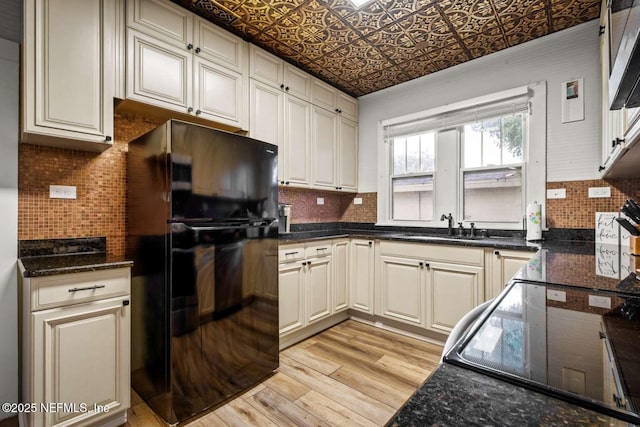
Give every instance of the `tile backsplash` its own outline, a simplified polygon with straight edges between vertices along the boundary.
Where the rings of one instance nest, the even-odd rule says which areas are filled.
[[[128,142],[156,127],[165,120],[151,119],[129,114],[116,114],[114,120],[114,145],[101,154],[26,144],[19,145],[19,185],[18,240],[24,240],[105,236],[107,240],[107,253],[124,256],[126,232],[126,159]],[[601,180],[554,182],[547,183],[547,188],[566,188],[566,198],[545,200],[548,228],[566,228],[593,229],[595,212],[617,212],[627,197],[640,201],[640,179],[606,181]],[[375,223],[377,216],[377,195],[373,192],[356,194],[285,187],[279,189],[280,202],[292,204],[292,224],[331,222]],[[49,198],[49,188],[51,184],[77,186],[77,196],[75,200]],[[588,187],[611,187],[611,198],[587,198]],[[317,198],[324,198],[324,205],[317,205]],[[362,204],[353,204],[356,197],[362,199]]]

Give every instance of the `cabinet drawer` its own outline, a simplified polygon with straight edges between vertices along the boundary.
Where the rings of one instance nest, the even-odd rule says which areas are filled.
[[[300,260],[304,258],[304,246],[286,246],[284,247],[280,247],[278,253],[278,259],[279,263],[289,262],[294,261]]]
[[[31,307],[33,311],[52,307],[63,306],[130,294],[130,268],[125,268],[113,269],[39,277],[31,279]]]
[[[307,245],[305,252],[305,258],[314,258],[327,256],[331,255],[332,246],[330,241],[321,244],[317,244]]]
[[[396,255],[405,256],[413,258],[423,258],[426,260],[448,262],[469,265],[484,266],[484,250],[480,247],[469,247],[448,245],[413,243],[407,243],[391,241],[382,241],[380,244],[380,253],[387,255]]]

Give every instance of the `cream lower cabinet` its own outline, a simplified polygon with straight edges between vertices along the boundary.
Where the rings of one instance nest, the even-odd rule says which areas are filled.
[[[333,283],[332,250],[331,241],[298,246],[280,246],[279,251],[279,305],[280,335],[283,336],[329,316],[333,313],[331,296]]]
[[[350,257],[349,264],[350,268],[349,277],[350,308],[359,311],[370,314],[374,314],[374,284],[375,262],[375,250],[373,240],[352,239],[350,245]]]
[[[490,286],[487,287],[487,299],[491,299],[496,297],[501,293],[505,286],[518,271],[528,263],[530,259],[534,256],[535,252],[529,251],[503,250],[501,249],[488,249],[487,265],[490,259],[490,278],[488,278]]]
[[[23,425],[35,427],[46,426],[116,426],[126,422],[126,410],[130,405],[130,309],[129,302],[130,268],[109,270],[22,279],[23,293],[22,330],[23,355],[22,360],[22,402],[35,404],[39,407],[33,412],[24,414]]]
[[[483,301],[484,267],[469,266],[434,262],[430,262],[425,267],[427,273],[426,290],[427,312],[426,324],[427,328],[436,332],[449,333],[460,319],[467,313]]]
[[[350,266],[351,262],[350,251],[350,242],[347,238],[333,243],[333,266],[334,274],[332,298],[332,308],[334,312],[339,312],[349,308],[349,294]]]
[[[390,319],[446,335],[465,314],[484,300],[484,252],[482,248],[476,248],[381,241],[379,248],[379,254],[376,259],[375,292],[376,297],[375,314]]]

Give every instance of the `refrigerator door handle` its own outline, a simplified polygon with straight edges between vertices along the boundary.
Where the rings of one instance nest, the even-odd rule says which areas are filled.
[[[241,223],[223,223],[207,225],[200,225],[196,226],[183,223],[186,228],[193,231],[215,231],[219,230],[242,229],[252,227],[262,227],[269,226],[274,223],[275,219],[273,218],[264,218],[266,219],[253,220]]]

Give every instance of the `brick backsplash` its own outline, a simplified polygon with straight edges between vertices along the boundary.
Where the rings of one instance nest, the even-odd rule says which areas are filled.
[[[377,197],[376,193],[367,193],[357,194],[288,187],[279,187],[279,202],[291,204],[291,224],[310,223],[339,222],[353,222],[376,223],[376,211]],[[363,202],[360,206],[352,203],[355,197],[361,197]],[[324,198],[324,205],[317,205],[317,198]]]
[[[19,144],[18,185],[18,239],[23,240],[106,236],[107,253],[124,256],[126,229],[126,155],[128,142],[158,126],[161,122],[146,119],[141,117],[116,114],[114,118],[114,142],[112,147],[101,153],[96,153],[26,144]],[[77,199],[49,199],[49,188],[51,184],[77,186]]]
[[[124,255],[126,234],[126,158],[128,142],[160,125],[164,121],[128,114],[116,114],[114,118],[114,145],[101,154],[26,144],[19,145],[19,196],[18,239],[23,240],[104,236],[107,240],[107,252],[116,255]],[[551,228],[594,228],[595,211],[618,211],[626,198],[632,198],[640,202],[640,179],[606,181],[602,180],[555,182],[547,182],[547,188],[566,188],[567,198],[546,200],[547,225]],[[377,218],[377,194],[373,192],[356,194],[287,187],[281,187],[279,191],[280,202],[292,204],[292,223],[352,222],[363,223],[375,223]],[[77,186],[77,200],[49,199],[50,184]],[[611,186],[612,198],[589,199],[587,195],[588,187]],[[358,205],[353,203],[354,197],[361,197],[363,203]],[[324,205],[317,205],[317,197],[324,197]]]
[[[547,227],[552,228],[568,228],[591,229],[595,228],[595,212],[618,212],[626,199],[631,198],[640,202],[640,179],[618,179],[609,181],[599,180],[547,182],[547,189],[557,189],[562,188],[566,189],[566,199],[546,199],[546,207]],[[611,198],[588,198],[588,187],[611,187]]]

